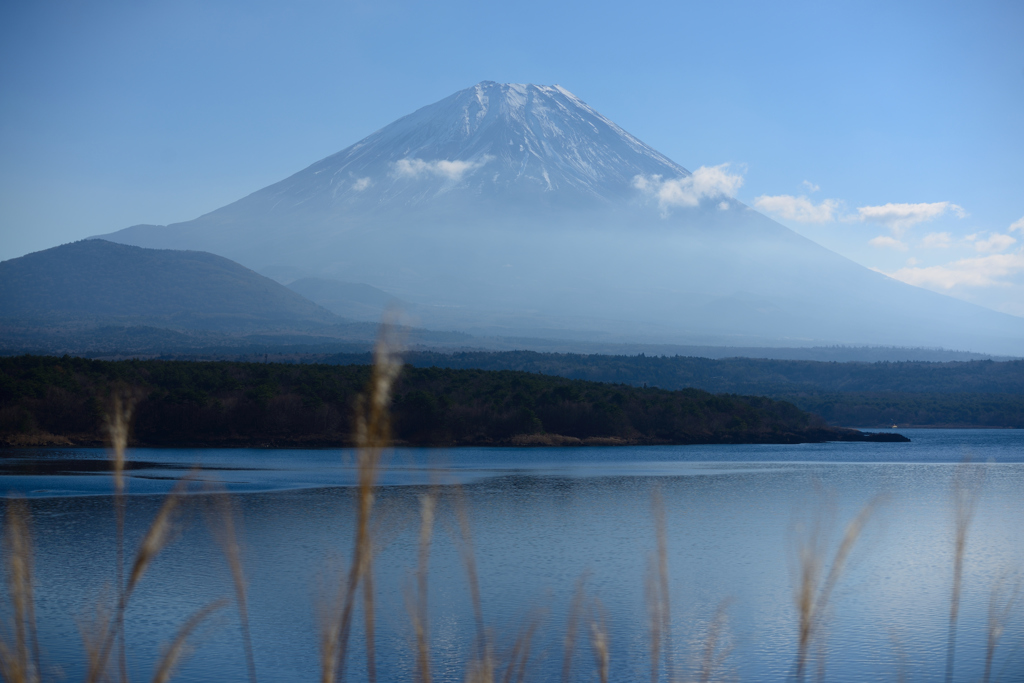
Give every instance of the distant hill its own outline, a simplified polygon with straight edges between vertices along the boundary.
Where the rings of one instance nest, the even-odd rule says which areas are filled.
[[[440,367],[461,369],[512,370],[600,382],[655,386],[670,390],[696,388],[715,393],[730,393],[774,396],[802,392],[997,393],[1024,395],[1024,361],[916,362],[831,362],[745,358],[714,359],[678,356],[665,356],[538,353],[530,351],[500,352],[445,352],[414,350],[404,355],[405,362],[418,367]],[[369,353],[326,356],[321,362],[336,364],[369,363]]]
[[[338,317],[293,291],[226,258],[203,252],[142,248],[95,239],[71,243],[0,263],[0,318],[48,326],[123,323],[153,325],[164,328],[227,331],[313,327],[340,322]]]

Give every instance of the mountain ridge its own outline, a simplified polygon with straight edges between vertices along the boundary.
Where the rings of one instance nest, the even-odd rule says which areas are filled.
[[[279,182],[192,221],[163,227],[135,226],[105,238],[150,247],[199,248],[229,257],[258,271],[302,269],[306,276],[365,283],[413,304],[446,311],[437,324],[473,334],[535,336],[585,331],[607,341],[761,346],[768,340],[789,345],[859,344],[945,347],[1011,355],[1024,355],[1024,320],[897,282],[814,243],[735,200],[736,183],[719,167],[688,170],[631,136],[563,88],[483,82],[420,109]]]
[[[109,323],[114,321],[159,322],[170,328],[223,329],[247,329],[280,326],[317,326],[339,321],[336,316],[293,291],[226,258],[201,251],[153,250],[96,239],[77,241],[0,263],[0,318],[66,326],[73,323]]]

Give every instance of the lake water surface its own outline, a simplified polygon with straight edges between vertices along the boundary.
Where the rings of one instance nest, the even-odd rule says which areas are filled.
[[[956,656],[956,680],[980,680],[984,666],[991,591],[998,584],[1010,589],[1024,567],[1024,430],[901,430],[912,443],[659,447],[399,450],[389,455],[376,500],[374,567],[379,681],[415,680],[413,634],[407,608],[416,564],[420,498],[433,489],[439,500],[430,565],[430,635],[435,681],[461,681],[474,650],[474,622],[455,511],[461,505],[469,519],[486,623],[499,655],[529,623],[538,624],[526,680],[560,680],[566,625],[575,588],[584,576],[588,615],[572,665],[572,680],[597,680],[590,645],[590,617],[599,614],[608,628],[611,681],[650,681],[651,641],[645,585],[656,544],[652,494],[665,502],[672,643],[667,660],[681,679],[695,676],[709,627],[721,607],[726,616],[718,678],[758,681],[786,680],[792,674],[796,648],[795,559],[800,542],[817,528],[833,554],[846,523],[871,501],[879,501],[834,592],[821,649],[827,680],[940,680],[944,673],[953,564],[953,481],[959,469],[980,481],[977,507],[968,539]],[[343,451],[135,449],[129,485],[127,544],[134,549],[175,480],[196,466],[199,479],[218,481],[230,491],[239,517],[257,672],[263,681],[319,681],[319,620],[352,547],[354,510],[352,454]],[[21,449],[0,451],[0,489],[29,498],[34,538],[39,632],[47,670],[80,680],[85,657],[80,633],[92,631],[98,601],[111,595],[116,554],[111,480],[98,449]],[[126,615],[131,679],[148,681],[162,648],[193,611],[233,592],[229,570],[198,503],[187,506],[174,540],[144,577]],[[226,608],[203,626],[175,680],[201,681],[245,680],[246,671],[236,610]],[[1024,681],[1024,595],[1008,621],[995,658],[999,681]],[[360,617],[346,680],[367,679]]]

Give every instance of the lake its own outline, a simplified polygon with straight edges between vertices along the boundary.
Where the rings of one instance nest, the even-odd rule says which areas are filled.
[[[828,568],[847,523],[872,502],[872,512],[835,586],[815,651],[829,681],[940,680],[944,676],[954,552],[954,479],[974,481],[977,504],[967,541],[957,638],[955,680],[980,680],[984,667],[992,587],[1012,593],[1024,564],[1024,430],[900,430],[911,443],[846,443],[794,445],[420,450],[401,449],[389,454],[376,499],[374,579],[378,681],[416,680],[414,637],[409,611],[416,569],[421,498],[433,490],[438,500],[428,579],[432,676],[438,681],[461,681],[474,650],[475,628],[457,510],[463,510],[471,532],[484,620],[500,662],[526,628],[535,626],[525,680],[560,680],[569,615],[582,614],[570,679],[597,680],[590,634],[596,620],[607,634],[611,681],[651,681],[650,568],[658,547],[652,499],[664,501],[670,615],[662,665],[686,681],[698,675],[709,632],[719,634],[714,680],[786,681],[794,671],[798,625],[794,600],[799,546],[817,530]],[[133,551],[175,481],[195,467],[198,479],[218,482],[229,491],[237,513],[257,673],[262,681],[319,681],[319,615],[330,603],[353,545],[355,471],[352,452],[320,450],[137,449],[130,452],[127,544]],[[116,550],[112,483],[102,449],[0,449],[0,489],[27,497],[34,539],[37,616],[45,672],[81,679],[85,657],[80,634],[94,632],[97,602],[112,595]],[[231,573],[203,511],[203,495],[189,496],[172,541],[143,578],[126,613],[128,659],[132,680],[149,679],[162,649],[189,615],[217,598],[233,596]],[[246,666],[237,610],[231,605],[203,622],[175,681],[246,680]],[[995,657],[993,680],[1024,681],[1024,599],[1009,614]],[[357,617],[346,680],[367,680],[362,616]],[[582,576],[585,597],[582,612],[571,607]]]

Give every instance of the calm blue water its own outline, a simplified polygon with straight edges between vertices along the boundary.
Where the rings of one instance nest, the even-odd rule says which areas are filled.
[[[644,582],[656,543],[651,493],[658,491],[666,510],[671,608],[671,659],[679,678],[695,675],[710,623],[723,603],[726,617],[718,677],[757,681],[786,680],[794,662],[797,624],[793,603],[796,550],[815,528],[831,556],[846,522],[870,501],[883,494],[834,592],[820,651],[828,680],[937,680],[943,677],[952,569],[953,523],[952,480],[965,458],[982,483],[968,542],[958,639],[956,680],[979,680],[983,669],[991,589],[998,584],[1011,588],[1024,563],[1024,430],[900,430],[913,440],[907,444],[406,450],[392,453],[377,496],[375,576],[379,681],[414,680],[413,634],[406,606],[416,561],[420,496],[434,489],[439,498],[430,573],[430,632],[435,680],[461,681],[473,649],[473,621],[454,507],[464,505],[471,526],[485,618],[499,657],[532,619],[539,625],[527,669],[527,680],[559,680],[564,637],[574,587],[584,575],[589,614],[602,614],[609,632],[611,681],[650,680],[650,634]],[[240,521],[257,669],[263,681],[318,681],[318,620],[351,550],[354,511],[352,455],[336,451],[140,449],[131,453],[128,543],[134,549],[173,482],[195,466],[198,478],[219,481],[232,493]],[[111,594],[115,557],[113,508],[102,449],[0,450],[0,489],[28,496],[33,516],[39,629],[45,661],[71,679],[81,678],[81,630],[91,630],[97,603]],[[148,679],[163,646],[190,614],[214,599],[232,596],[231,576],[207,525],[200,496],[192,496],[173,541],[143,579],[126,616],[132,679]],[[176,680],[201,681],[243,680],[246,673],[236,610],[229,607],[202,627]],[[1010,617],[995,657],[999,680],[1024,680],[1024,596]],[[587,625],[573,661],[573,680],[596,680]],[[365,680],[362,627],[358,627],[347,680]]]

